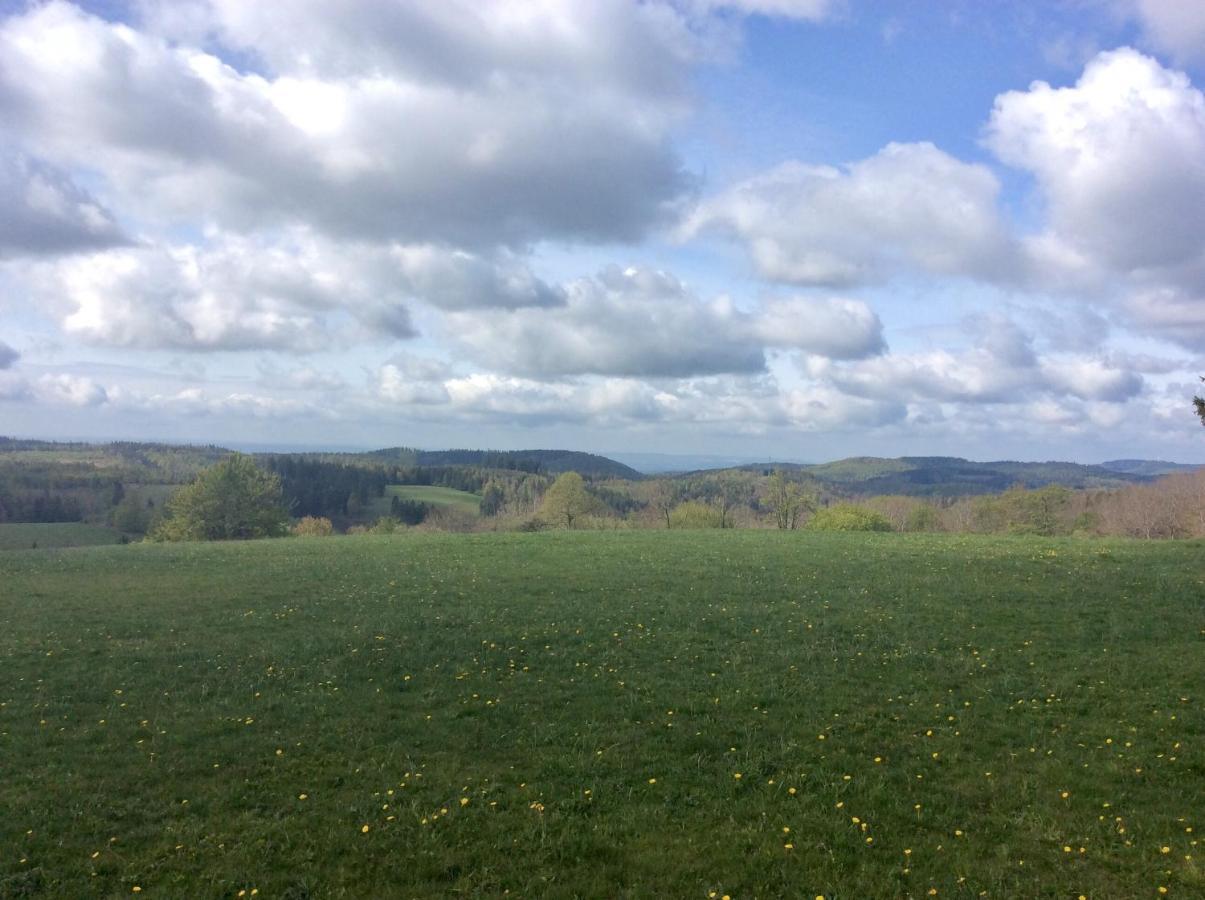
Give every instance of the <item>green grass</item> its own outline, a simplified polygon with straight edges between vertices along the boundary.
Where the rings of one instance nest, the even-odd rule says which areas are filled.
[[[0,527],[0,550],[29,549],[35,545],[40,548],[60,548],[117,544],[121,537],[120,532],[108,527],[83,523],[2,523]]]
[[[232,897],[255,888],[261,898],[513,896],[530,897],[927,897],[1109,897],[1202,896],[1205,771],[1205,545],[896,535],[649,531],[645,532],[396,536],[11,552],[0,558],[0,896],[93,897]]]
[[[391,485],[386,488],[386,504],[391,496],[397,496],[403,499],[415,500],[437,506],[451,506],[476,515],[479,511],[481,497],[476,494],[438,486],[406,485]]]

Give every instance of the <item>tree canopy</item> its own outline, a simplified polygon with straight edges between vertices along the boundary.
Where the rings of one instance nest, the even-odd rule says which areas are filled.
[[[167,517],[157,525],[150,535],[152,539],[173,541],[194,540],[240,540],[284,535],[288,527],[289,515],[283,504],[280,477],[258,467],[251,457],[236,453],[200,473],[192,483],[179,490],[167,503]]]

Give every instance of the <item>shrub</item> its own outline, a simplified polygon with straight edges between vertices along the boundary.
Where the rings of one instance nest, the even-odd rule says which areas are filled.
[[[700,529],[719,528],[723,527],[723,518],[719,510],[709,504],[695,500],[682,502],[672,510],[669,516],[669,527],[683,529]]]
[[[388,516],[378,518],[369,531],[374,534],[392,534],[400,530],[404,527],[400,521]]]
[[[839,504],[819,511],[807,522],[805,529],[813,531],[862,531],[885,532],[893,530],[889,521],[882,515],[872,510],[850,504]]]
[[[292,526],[291,531],[294,536],[330,536],[333,532],[333,524],[330,519],[325,517],[305,516]]]

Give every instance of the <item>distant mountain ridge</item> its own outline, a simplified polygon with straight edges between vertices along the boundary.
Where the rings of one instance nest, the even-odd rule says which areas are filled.
[[[891,494],[942,497],[998,493],[1016,485],[1032,489],[1054,484],[1076,489],[1113,489],[1153,480],[1155,475],[1138,472],[1117,471],[1100,466],[1057,461],[1039,462],[1000,461],[978,462],[956,457],[903,457],[897,458],[856,457],[820,464],[756,464],[739,467],[745,471],[783,468],[806,473],[835,492],[856,496]]]
[[[431,450],[398,447],[381,449],[353,455],[361,458],[395,464],[436,467],[443,466],[477,466],[487,468],[524,470],[552,474],[574,471],[587,477],[639,480],[644,477],[639,471],[610,458],[586,452],[550,449],[517,450],[511,451],[464,449]]]
[[[731,465],[732,457],[694,455],[644,454],[646,459],[668,469],[676,461],[698,461],[704,465],[689,472],[665,472],[664,477],[682,477],[733,470],[769,472],[779,468],[806,474],[835,493],[853,497],[886,494],[938,497],[998,493],[1017,485],[1032,489],[1056,483],[1074,489],[1114,489],[1205,466],[1154,460],[1123,459],[1092,465],[1058,461],[1037,462],[1001,461],[978,462],[958,457],[933,456],[897,457],[853,457],[819,464],[769,461]],[[556,474],[573,470],[586,477],[642,480],[648,476],[613,458],[581,451],[542,449],[509,451],[464,449],[422,450],[403,446],[361,452],[337,451],[260,451],[257,456],[298,455],[354,464],[401,466],[470,466]],[[61,442],[0,437],[0,457],[37,455],[43,459],[102,467],[135,462],[158,467],[181,468],[181,477],[208,465],[230,452],[216,445],[173,445],[160,442]],[[635,460],[641,454],[620,454]]]
[[[1204,465],[1177,463],[1161,460],[1122,459],[1103,462],[1099,466],[1114,472],[1151,476],[1158,476],[1194,470],[1205,467]]]

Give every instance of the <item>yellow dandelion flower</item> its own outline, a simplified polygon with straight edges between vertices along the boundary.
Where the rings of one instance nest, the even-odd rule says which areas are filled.
[[[361,833],[367,834],[370,830],[370,827],[367,823],[361,826]]]

